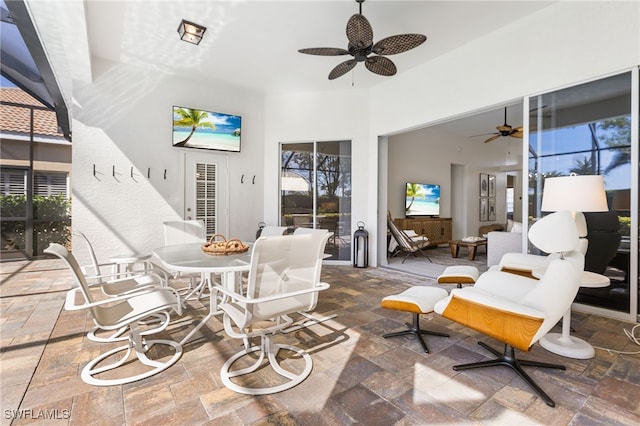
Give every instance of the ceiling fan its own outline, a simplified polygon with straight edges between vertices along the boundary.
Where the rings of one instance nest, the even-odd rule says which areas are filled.
[[[523,132],[523,128],[522,126],[514,128],[507,124],[507,109],[505,106],[504,113],[505,118],[504,120],[504,124],[495,128],[499,131],[491,134],[493,135],[484,141],[484,143],[490,142],[500,137],[506,137],[523,138],[524,133]]]
[[[329,72],[329,80],[335,79],[343,75],[355,67],[358,62],[364,62],[367,69],[372,72],[384,76],[391,76],[397,73],[397,69],[394,63],[383,55],[391,55],[401,53],[414,48],[426,41],[426,36],[419,34],[403,34],[391,36],[383,39],[373,44],[373,31],[369,22],[362,14],[362,3],[366,0],[356,0],[359,5],[359,13],[351,16],[347,23],[346,32],[348,43],[348,49],[324,47],[299,49],[299,53],[324,56],[333,56],[350,55],[354,57],[339,64]]]

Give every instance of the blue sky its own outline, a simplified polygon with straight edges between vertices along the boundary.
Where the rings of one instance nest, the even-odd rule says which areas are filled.
[[[14,84],[3,76],[1,76],[0,81],[0,87],[16,87]]]

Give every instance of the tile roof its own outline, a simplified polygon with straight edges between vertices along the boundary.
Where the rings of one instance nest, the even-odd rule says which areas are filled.
[[[22,133],[28,136],[30,132],[30,109],[28,108],[5,105],[0,104],[0,130],[9,133]],[[34,110],[34,134],[42,136],[53,136],[64,137],[58,130],[58,126],[55,112],[52,110]],[[0,100],[23,105],[43,107],[44,105],[24,91],[19,88],[12,88],[2,87],[0,90]]]

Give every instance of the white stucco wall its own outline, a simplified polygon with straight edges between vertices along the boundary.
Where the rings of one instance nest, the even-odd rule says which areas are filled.
[[[73,131],[73,227],[86,233],[95,246],[100,259],[127,252],[150,252],[153,248],[163,245],[162,221],[184,218],[184,153],[229,157],[229,235],[245,239],[254,239],[257,223],[262,220],[264,189],[263,169],[264,105],[262,97],[238,89],[167,74],[155,70],[94,59],[94,81],[89,84],[77,83],[74,88]],[[227,153],[172,147],[172,108],[173,104],[243,116],[241,153]],[[239,184],[244,173],[246,184]],[[255,174],[257,184],[250,183]]]
[[[363,188],[368,188],[367,177],[377,169],[370,159],[371,153],[367,146],[369,121],[369,103],[367,91],[356,89],[346,91],[340,91],[318,94],[311,93],[276,96],[271,96],[266,99],[265,118],[265,153],[264,157],[265,177],[265,223],[278,224],[279,200],[278,186],[279,174],[279,143],[286,142],[352,140],[352,188],[360,188],[365,190],[353,191],[352,206],[352,234],[355,229],[357,221],[367,221],[366,215],[368,203],[375,203],[375,193]]]

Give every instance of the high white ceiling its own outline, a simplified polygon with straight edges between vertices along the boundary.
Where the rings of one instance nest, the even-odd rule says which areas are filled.
[[[329,81],[327,77],[332,68],[351,56],[327,57],[300,54],[297,49],[309,47],[334,47],[347,48],[345,29],[348,18],[359,10],[355,0],[316,1],[312,0],[284,1],[249,0],[224,1],[200,0],[193,1],[137,0],[120,1],[85,0],[90,56],[131,64],[135,64],[187,76],[192,79],[215,80],[231,85],[265,93],[281,93],[295,91],[315,91],[370,87],[388,78],[371,73],[361,64],[337,80]],[[395,62],[399,74],[549,5],[549,1],[398,1],[368,0],[363,5],[363,14],[371,23],[374,33],[374,42],[391,35],[406,33],[420,33],[427,36],[427,42],[410,51],[389,57]],[[208,27],[203,40],[198,46],[178,40],[177,27],[183,18]]]

